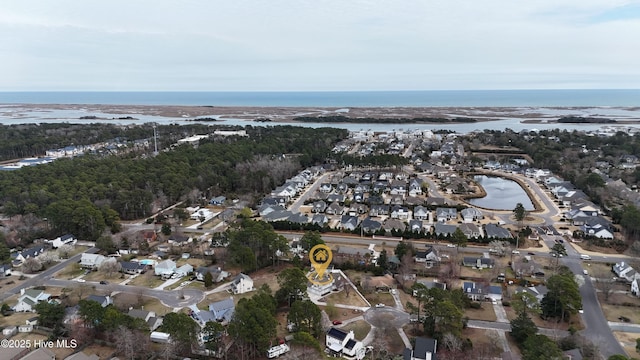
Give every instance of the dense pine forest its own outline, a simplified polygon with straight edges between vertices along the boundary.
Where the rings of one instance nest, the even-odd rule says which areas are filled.
[[[52,229],[72,233],[82,239],[95,239],[108,227],[116,228],[119,219],[134,219],[148,217],[153,211],[181,200],[198,201],[203,198],[222,194],[253,200],[267,193],[303,168],[323,162],[335,143],[347,136],[346,130],[326,128],[316,129],[297,127],[246,127],[248,137],[218,137],[202,140],[197,147],[186,145],[176,146],[170,151],[162,151],[155,157],[149,149],[146,154],[128,153],[119,156],[87,155],[70,159],[59,159],[50,164],[27,167],[14,171],[0,171],[0,201],[7,216],[32,214],[41,218],[46,217]],[[83,125],[71,125],[50,131],[58,133],[65,131],[78,135],[96,133],[103,126],[109,131],[109,135],[95,135],[94,139],[116,135],[121,131],[133,138],[137,131],[146,135],[149,131],[134,127],[118,130],[105,125],[91,126],[87,128]],[[158,130],[165,143],[168,137],[180,138],[195,133],[214,132],[209,128],[161,126]],[[43,143],[42,148],[51,148],[60,138],[54,137],[51,142],[35,133],[36,140],[25,140],[24,143]]]

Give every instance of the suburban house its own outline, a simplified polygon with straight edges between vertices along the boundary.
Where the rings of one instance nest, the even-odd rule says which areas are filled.
[[[403,355],[403,360],[436,360],[437,340],[431,338],[417,337],[415,340],[415,344],[413,349],[405,348]]]
[[[581,229],[586,236],[591,236],[596,237],[602,239],[614,239],[613,233],[611,229],[611,224],[605,219],[596,215],[595,217],[587,217],[582,225]]]
[[[142,231],[142,237],[144,241],[149,242],[153,242],[157,240],[157,233],[154,231],[152,230]]]
[[[630,290],[632,294],[638,297],[640,297],[640,282],[638,278],[635,278],[631,284],[631,290]]]
[[[436,208],[436,218],[438,222],[445,222],[456,219],[457,217],[457,210],[454,208],[447,208],[440,207]]]
[[[17,303],[13,308],[14,311],[19,312],[25,312],[29,311],[31,312],[35,311],[35,305],[42,301],[49,301],[51,294],[46,293],[42,290],[37,290],[32,288],[27,290],[21,288],[20,296]]]
[[[485,290],[481,285],[477,284],[474,282],[464,282],[463,285],[463,291],[471,300],[476,301],[481,301],[485,300],[487,293],[483,290]]]
[[[160,262],[156,265],[154,270],[155,274],[156,275],[164,277],[169,277],[173,275],[176,269],[176,263],[173,261],[169,259],[170,260],[165,260]]]
[[[455,225],[445,224],[441,222],[437,222],[434,226],[434,232],[436,236],[444,236],[444,237],[453,235],[453,234],[457,228],[457,226]]]
[[[253,285],[253,280],[247,275],[243,273],[239,273],[234,279],[231,284],[231,289],[234,294],[242,294],[254,290]]]
[[[122,261],[121,263],[120,261],[121,269],[123,273],[132,275],[144,273],[147,266],[138,262],[126,261]]]
[[[632,267],[627,263],[623,262],[619,262],[614,265],[612,269],[615,274],[619,278],[626,280],[627,282],[631,282],[635,279],[640,278],[640,276],[633,267]]]
[[[168,240],[168,243],[175,246],[182,246],[188,244],[192,242],[192,238],[187,236],[181,235],[176,235],[171,235]]]
[[[432,281],[428,280],[421,279],[416,281],[416,284],[420,284],[424,286],[428,289],[434,288],[438,288],[444,290],[446,290],[446,283],[442,283],[435,280]],[[413,296],[417,296],[417,291],[413,289]]]
[[[94,301],[100,304],[103,308],[113,303],[111,298],[110,296],[106,296],[92,295],[94,294],[87,296],[86,300],[93,301]]]
[[[224,323],[228,323],[231,319],[234,313],[235,309],[235,305],[233,299],[233,297],[229,297],[229,298],[216,302],[209,304],[209,310],[214,316],[214,320]]]
[[[364,358],[366,350],[365,349],[362,342],[355,340],[355,335],[352,329],[348,333],[333,327],[329,329],[326,335],[326,346],[330,354],[337,356],[342,356],[347,358],[360,360]]]
[[[432,246],[427,246],[425,250],[420,250],[416,251],[414,259],[416,263],[424,263],[426,268],[430,268],[437,264],[441,260],[437,253],[437,249]]]
[[[30,258],[34,258],[38,256],[44,252],[44,246],[40,245],[39,246],[35,246],[21,251],[20,252],[12,253],[11,256],[15,262],[13,264],[18,266],[27,259]]]
[[[96,254],[82,253],[81,259],[80,262],[81,267],[89,269],[96,269],[107,259],[104,255]]]
[[[185,264],[175,269],[174,273],[178,275],[176,276],[182,277],[186,276],[192,273],[193,273],[194,269],[192,265],[188,264]]]
[[[511,233],[508,229],[503,228],[496,224],[486,224],[484,229],[485,235],[486,238],[495,239],[509,239],[513,237]]]
[[[516,290],[516,293],[521,292],[527,292],[532,295],[537,299],[538,304],[541,302],[544,297],[548,292],[548,290],[546,286],[542,285],[536,285],[538,286],[533,286],[520,288]]]
[[[495,261],[486,254],[482,255],[484,256],[478,257],[463,257],[463,265],[467,267],[472,267],[480,269],[493,268]]]
[[[214,283],[220,282],[230,275],[227,271],[223,271],[220,267],[211,266],[209,267],[198,267],[195,272],[196,276],[196,279],[200,281],[204,281],[206,273],[212,273],[212,278]]]
[[[314,213],[324,213],[327,207],[326,201],[320,200],[313,203],[311,211]]]
[[[467,238],[471,239],[472,238],[476,238],[480,236],[481,236],[481,234],[479,228],[475,224],[471,223],[464,223],[459,225],[459,228]]]
[[[371,217],[366,217],[361,223],[361,227],[364,232],[375,232],[379,230],[382,226],[382,224],[381,223],[377,221],[372,219]]]
[[[157,329],[162,323],[163,319],[162,317],[158,317],[155,312],[151,311],[147,311],[142,309],[129,309],[128,315],[134,318],[141,319],[146,322],[152,332]]]
[[[325,226],[328,222],[329,220],[327,216],[323,214],[314,214],[311,219],[311,224],[315,224],[321,226]]]
[[[0,266],[0,278],[1,278],[12,275],[11,274],[12,268],[11,264],[3,264],[1,265]]]
[[[344,230],[351,231],[355,230],[358,226],[359,225],[359,221],[358,217],[354,216],[347,215],[343,215],[341,218],[340,222],[339,227]]]
[[[226,197],[224,196],[216,196],[218,197],[213,197],[209,202],[210,205],[223,205],[226,200]]]
[[[77,240],[73,235],[67,234],[46,242],[51,243],[51,246],[55,249],[60,247],[60,246],[68,244],[73,245],[77,242]]]
[[[372,217],[385,216],[389,214],[389,207],[388,205],[380,204],[373,204],[370,206],[369,215]]]
[[[475,208],[468,208],[461,210],[461,215],[463,219],[463,222],[467,223],[471,223],[475,221],[480,220],[484,217],[481,211]]]
[[[426,208],[422,206],[417,206],[414,208],[413,215],[414,219],[421,220],[429,220],[430,216],[430,211]]]

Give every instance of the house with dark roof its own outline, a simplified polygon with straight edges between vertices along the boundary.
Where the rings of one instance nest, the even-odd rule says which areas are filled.
[[[484,291],[484,287],[477,283],[468,281],[469,282],[463,282],[463,288],[462,286],[463,291],[467,297],[474,301],[481,301],[485,300],[486,292]]]
[[[324,213],[327,207],[327,203],[325,201],[321,200],[320,200],[313,203],[311,211],[314,213]]]
[[[340,229],[351,231],[355,230],[358,227],[359,223],[359,219],[355,216],[346,215],[342,215],[341,220],[339,225]]]
[[[77,240],[74,236],[70,234],[66,234],[66,235],[61,236],[46,242],[50,243],[53,248],[56,249],[63,245],[69,244],[70,245],[74,245],[77,241]]]
[[[254,285],[253,279],[244,273],[240,273],[235,277],[230,286],[233,294],[242,294],[254,290],[253,283]]]
[[[475,238],[481,236],[480,229],[475,224],[471,223],[463,223],[458,226],[458,227],[468,239]]]
[[[486,224],[484,229],[485,231],[485,235],[487,238],[494,239],[509,239],[513,237],[513,236],[509,230],[501,227],[497,224]]]
[[[440,222],[436,222],[434,226],[434,233],[438,236],[449,236],[453,235],[453,234],[457,228],[457,226],[456,225],[452,225],[446,224]]]
[[[151,318],[156,316],[155,312],[151,311],[147,311],[142,309],[130,309],[128,313],[128,315],[134,318],[142,319],[146,322]]]
[[[38,256],[44,252],[44,246],[40,245],[29,248],[21,250],[23,251],[16,252],[11,254],[12,259],[16,261],[18,266],[19,265],[27,259],[30,258],[34,258]]]
[[[463,257],[463,266],[476,268],[481,269],[489,268],[493,268],[493,267],[495,263],[494,259],[484,255],[480,257]]]
[[[374,204],[370,205],[369,215],[372,217],[387,216],[389,213],[389,206],[384,204]]]
[[[212,278],[214,283],[220,282],[230,275],[228,272],[221,269],[220,267],[212,266],[207,267],[201,266],[195,270],[196,279],[200,281],[204,281],[206,273],[212,273]]]
[[[101,305],[103,308],[113,303],[111,297],[107,295],[108,296],[103,296],[91,294],[85,299],[89,301],[94,301]]]
[[[379,230],[382,226],[381,223],[377,221],[372,219],[371,217],[366,217],[361,223],[361,227],[364,232],[375,232]]]
[[[344,207],[337,202],[333,202],[326,208],[325,213],[328,215],[342,215],[344,212]]]
[[[323,226],[327,224],[328,222],[328,218],[326,215],[322,214],[314,214],[312,218],[311,219],[311,224],[315,224],[321,226]]]
[[[431,338],[417,337],[415,340],[415,344],[413,349],[405,348],[403,355],[403,360],[437,360],[436,352],[437,350],[437,340]]]
[[[597,216],[593,216],[585,219],[584,223],[581,228],[586,236],[591,236],[596,237],[602,239],[614,239],[611,223],[603,217]]]
[[[134,275],[143,273],[146,269],[146,265],[142,264],[139,262],[125,261],[121,261],[123,262],[120,262],[121,267],[121,271],[126,274]]]
[[[425,267],[430,268],[440,262],[440,257],[438,256],[437,249],[432,246],[427,245],[425,250],[420,250],[416,251],[414,259],[416,263],[421,263],[425,264]]]
[[[355,339],[355,335],[352,329],[348,333],[340,329],[333,327],[327,332],[325,339],[326,348],[328,353],[335,356],[341,356],[350,359],[355,359],[360,360],[364,358],[366,351],[362,342]]]
[[[423,231],[424,230],[423,221],[421,220],[413,219],[411,220],[410,220],[408,224],[408,228],[411,232],[415,232],[418,233]]]

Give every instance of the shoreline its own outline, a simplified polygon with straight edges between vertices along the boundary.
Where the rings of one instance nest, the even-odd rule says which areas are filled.
[[[215,123],[233,119],[267,124],[271,121],[278,122],[305,123],[301,121],[294,121],[296,117],[342,116],[346,118],[407,119],[420,118],[441,118],[452,119],[459,117],[475,119],[471,123],[496,121],[510,119],[517,119],[526,124],[545,124],[556,123],[559,118],[568,116],[600,118],[603,122],[587,122],[592,125],[620,125],[640,123],[640,107],[559,107],[555,106],[545,107],[318,107],[212,106],[172,105],[137,105],[63,104],[0,104],[0,119],[4,118],[15,119],[41,117],[66,115],[64,118],[82,120],[80,116],[94,116],[108,119],[115,116],[114,121],[123,116],[150,116],[179,119],[183,121],[189,120],[195,123]],[[401,125],[408,124],[455,124],[455,121],[442,122],[412,121],[391,122],[380,123]],[[339,122],[318,121],[329,125]],[[615,122],[605,122],[605,119],[615,120]],[[211,118],[207,120],[198,120],[198,118]],[[344,123],[362,123],[345,121]],[[89,122],[93,119],[85,119]]]

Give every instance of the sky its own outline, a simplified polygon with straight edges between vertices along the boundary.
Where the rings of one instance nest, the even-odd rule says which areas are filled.
[[[191,0],[109,0],[8,0],[0,2],[0,91],[352,91],[377,90],[573,89],[640,89],[640,0],[546,0],[524,1],[502,0]]]

